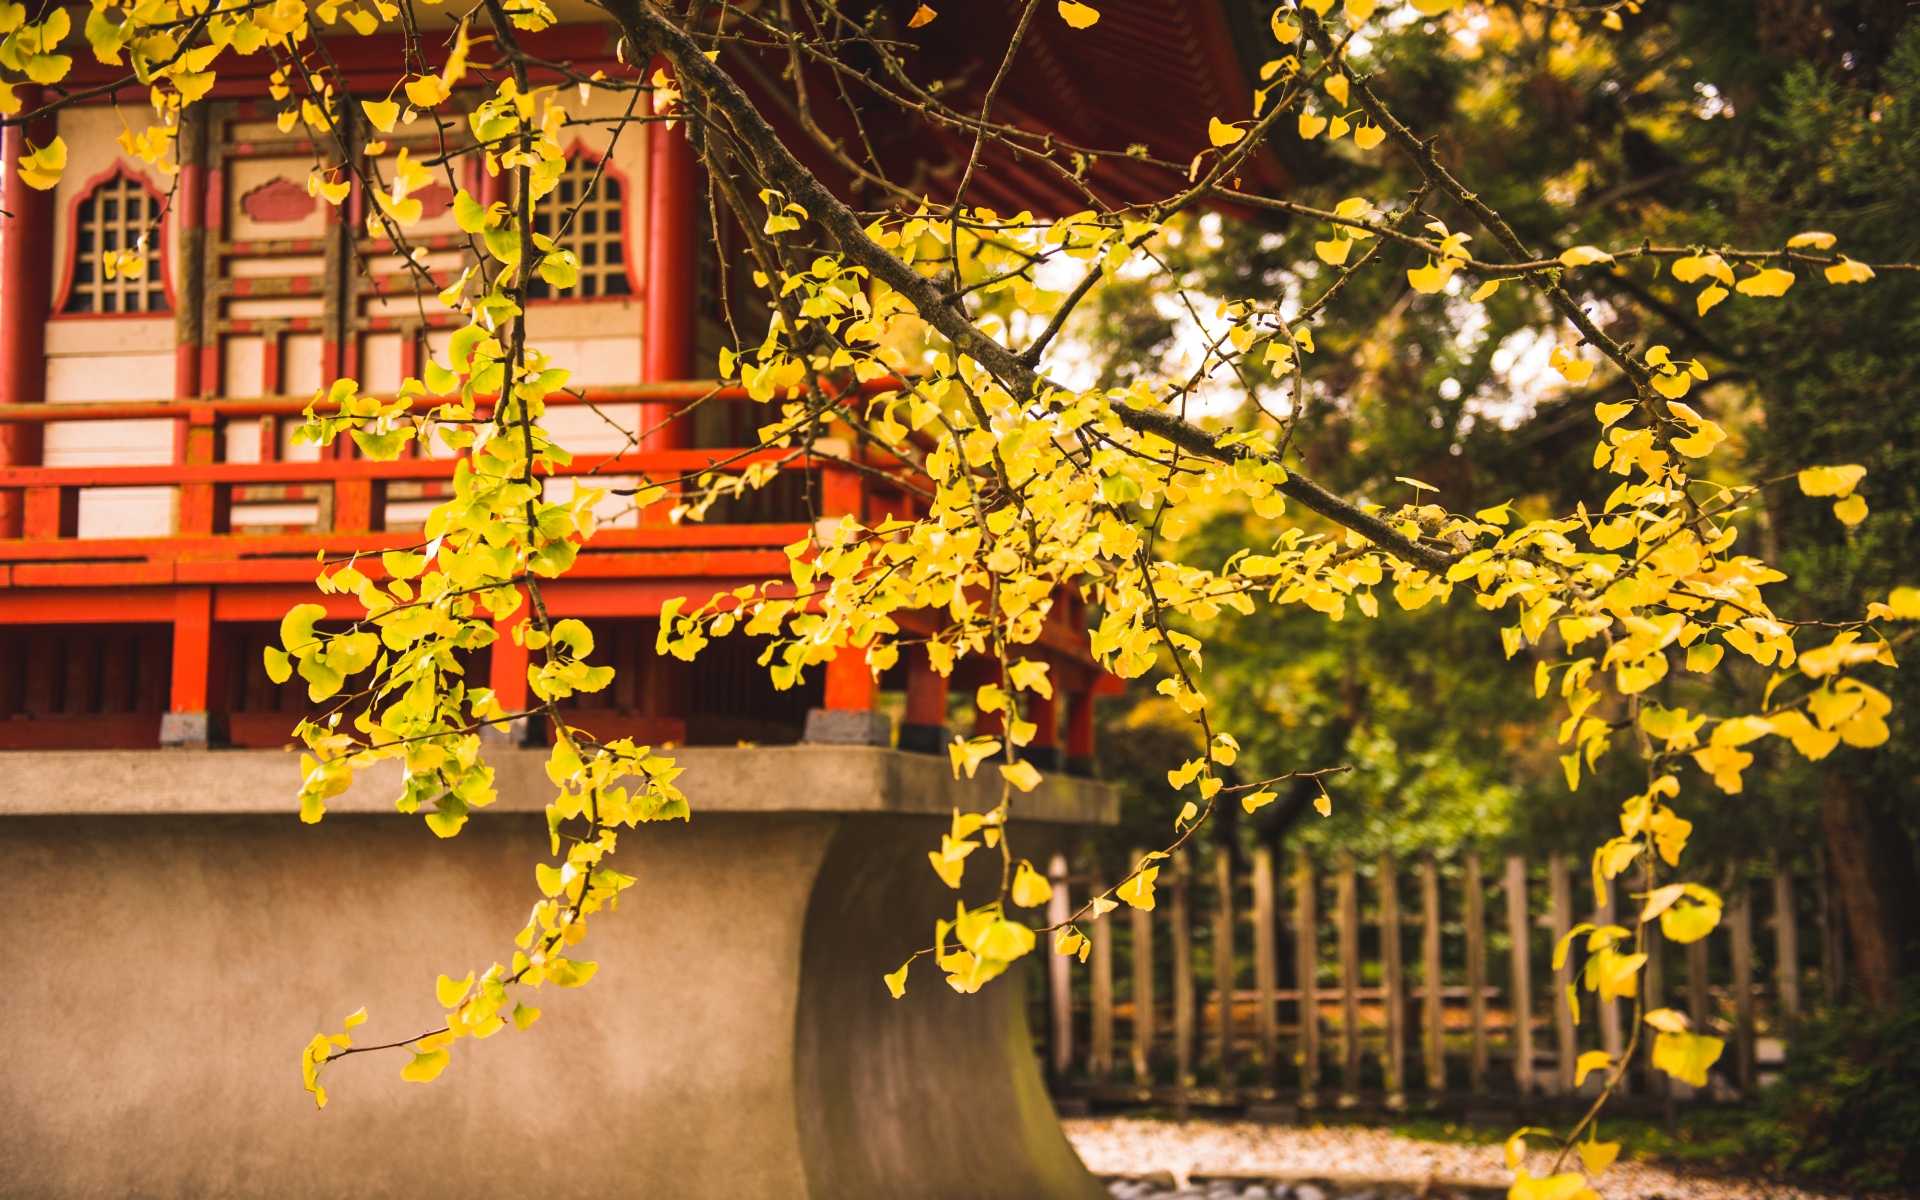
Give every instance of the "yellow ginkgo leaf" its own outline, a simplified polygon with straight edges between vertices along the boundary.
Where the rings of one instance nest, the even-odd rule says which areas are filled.
[[[1618,1157],[1621,1147],[1619,1142],[1605,1142],[1591,1141],[1579,1144],[1578,1153],[1589,1175],[1598,1176],[1604,1173]]]
[[[1718,1060],[1724,1047],[1722,1039],[1681,1032],[1659,1032],[1654,1045],[1653,1066],[1698,1088],[1706,1086],[1708,1069]]]
[[[1315,253],[1322,261],[1331,265],[1344,265],[1354,242],[1349,238],[1337,237],[1327,241],[1317,241],[1314,245]]]
[[[1370,150],[1381,144],[1386,135],[1384,129],[1374,125],[1369,124],[1361,126],[1354,131],[1354,140],[1356,145],[1363,150]]]
[[[1730,267],[1716,254],[1683,257],[1675,261],[1671,269],[1675,279],[1683,283],[1692,283],[1705,276],[1711,276],[1727,286],[1735,281]]]
[[[1844,524],[1850,527],[1859,525],[1868,515],[1868,507],[1863,497],[1856,493],[1837,502],[1833,507],[1834,515]]]
[[[1431,17],[1438,16],[1447,12],[1458,6],[1461,0],[1412,0],[1412,8],[1423,16]]]
[[[1606,1071],[1612,1067],[1612,1057],[1603,1050],[1595,1050],[1580,1054],[1576,1062],[1576,1072],[1575,1087],[1577,1088],[1583,1084],[1588,1074],[1596,1070]]]
[[[1716,284],[1704,290],[1697,296],[1697,308],[1698,314],[1703,316],[1710,309],[1725,299],[1729,294],[1726,288]]]
[[[445,101],[451,93],[451,89],[438,77],[430,76],[408,82],[404,89],[410,102],[415,108],[430,109]]]
[[[1101,14],[1093,8],[1076,0],[1060,0],[1058,10],[1061,17],[1074,29],[1086,29],[1098,22]]]
[[[1328,123],[1326,118],[1310,113],[1302,113],[1298,120],[1298,131],[1301,138],[1305,140],[1311,140],[1319,135]]]
[[[1617,10],[1609,10],[1603,15],[1601,23],[1604,27],[1610,30],[1618,31],[1623,29],[1623,22]]]
[[[1049,880],[1033,869],[1030,863],[1023,860],[1019,865],[1011,886],[1011,897],[1017,906],[1032,908],[1044,904],[1052,897],[1053,889]]]
[[[1825,496],[1844,497],[1850,494],[1867,472],[1864,466],[1856,464],[1839,466],[1821,466],[1808,468],[1798,472],[1797,480],[1803,495],[1818,497]]]
[[[362,101],[362,107],[369,121],[383,133],[391,133],[401,114],[401,106],[396,102],[388,100],[379,102],[371,101]]]
[[[1315,799],[1314,806],[1317,812],[1323,817],[1330,817],[1332,809],[1331,798],[1324,793]]]
[[[1477,302],[1483,301],[1495,293],[1498,289],[1502,281],[1496,278],[1487,280],[1480,284],[1470,296],[1470,300]],[[1360,135],[1356,132],[1356,142]]]
[[[1275,8],[1271,18],[1271,29],[1276,39],[1283,44],[1290,44],[1298,40],[1301,34],[1301,26],[1286,17],[1288,10],[1283,6]]]
[[[34,189],[44,191],[50,190],[58,184],[67,161],[67,148],[62,138],[57,136],[45,146],[37,149],[19,159],[18,172],[21,181]]]
[[[1452,263],[1435,263],[1430,261],[1426,267],[1408,270],[1407,275],[1410,284],[1420,294],[1435,294],[1444,287],[1453,270]]]
[[[1003,777],[1024,793],[1030,792],[1042,782],[1042,777],[1030,762],[1023,760],[1011,765],[1001,764],[998,768]]]
[[[1760,297],[1780,297],[1794,284],[1795,277],[1792,273],[1778,268],[1767,268],[1736,284],[1736,290],[1745,295]]]
[[[1346,135],[1351,129],[1351,124],[1342,117],[1337,116],[1330,119],[1328,134],[1329,140],[1336,140]]]
[[[1154,880],[1158,872],[1159,867],[1147,867],[1116,889],[1115,895],[1122,901],[1137,909],[1150,911],[1155,907],[1154,888]]]
[[[1813,248],[1825,250],[1834,245],[1837,239],[1833,234],[1822,231],[1811,231],[1798,234],[1790,238],[1787,243],[1788,248]]]
[[[1216,148],[1234,145],[1245,137],[1245,131],[1235,126],[1220,121],[1217,117],[1212,117],[1209,124],[1209,141]]]
[[[1563,252],[1558,259],[1565,266],[1574,267],[1599,263],[1614,262],[1613,255],[1590,245],[1584,245],[1571,248]]]
[[[1344,74],[1333,74],[1326,79],[1323,84],[1324,90],[1343,108],[1347,105],[1350,87],[1349,79]]]
[[[938,13],[926,4],[921,4],[908,22],[909,28],[920,28],[932,22],[937,17]],[[904,966],[901,972],[901,979],[904,980]],[[896,997],[900,993],[896,992]]]
[[[1862,283],[1874,277],[1873,269],[1865,264],[1850,259],[1842,255],[1839,262],[1826,268],[1823,274],[1831,284],[1841,284]]]
[[[1344,16],[1350,27],[1357,29],[1369,19],[1377,8],[1376,0],[1346,0]]]
[[[1678,399],[1686,395],[1691,386],[1692,376],[1685,372],[1670,374],[1656,372],[1651,376],[1650,381],[1655,391],[1670,400]]]
[[[1554,349],[1549,358],[1549,366],[1561,374],[1569,383],[1577,385],[1584,383],[1591,377],[1594,368],[1591,362],[1576,357],[1576,351],[1562,346]]]
[[[450,1055],[448,1050],[441,1048],[422,1054],[417,1054],[409,1064],[402,1068],[401,1075],[402,1079],[409,1082],[430,1082],[443,1071],[450,1061]]]

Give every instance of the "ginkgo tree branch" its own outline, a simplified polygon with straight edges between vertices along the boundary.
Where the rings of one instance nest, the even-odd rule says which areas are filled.
[[[831,233],[848,257],[908,299],[922,319],[980,364],[1016,397],[1036,400],[1049,386],[1046,380],[1017,355],[957,312],[920,272],[872,240],[851,212],[791,153],[734,80],[703,54],[698,45],[662,11],[643,0],[603,0],[603,6],[621,25],[632,44],[667,56],[683,86],[696,88],[725,117],[739,143],[751,154],[763,173]],[[1396,556],[1432,572],[1445,572],[1453,556],[1409,539],[1383,520],[1338,497],[1299,473],[1285,467],[1286,477],[1276,488],[1325,518],[1361,534]],[[1222,448],[1207,430],[1172,414],[1115,402],[1112,409],[1120,422],[1136,432],[1154,434],[1196,455],[1229,464],[1263,455],[1244,444]]]

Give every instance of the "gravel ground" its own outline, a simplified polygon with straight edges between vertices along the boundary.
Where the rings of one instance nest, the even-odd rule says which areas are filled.
[[[1066,1133],[1093,1174],[1110,1179],[1116,1200],[1138,1200],[1168,1196],[1282,1200],[1288,1190],[1274,1185],[1292,1183],[1294,1200],[1338,1200],[1371,1192],[1374,1200],[1389,1200],[1419,1192],[1430,1178],[1449,1186],[1505,1190],[1511,1183],[1500,1146],[1424,1142],[1376,1129],[1349,1127],[1285,1127],[1246,1123],[1177,1123],[1119,1118],[1066,1119]],[[1596,1190],[1607,1200],[1828,1200],[1823,1194],[1756,1181],[1683,1176],[1650,1164],[1619,1162],[1597,1181]],[[1551,1160],[1537,1152],[1525,1164],[1538,1176],[1546,1173]]]

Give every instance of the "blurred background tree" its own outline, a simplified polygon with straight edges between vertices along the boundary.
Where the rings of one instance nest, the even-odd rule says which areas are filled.
[[[1861,259],[1908,262],[1920,254],[1919,40],[1899,2],[1737,1],[1653,4],[1575,42],[1570,15],[1530,6],[1484,6],[1447,40],[1403,23],[1366,47],[1394,104],[1422,114],[1448,166],[1510,218],[1530,246],[1779,244],[1798,231],[1828,230]],[[1359,614],[1330,627],[1318,614],[1261,611],[1217,630],[1207,680],[1216,706],[1245,745],[1243,780],[1344,763],[1355,770],[1328,780],[1335,815],[1313,816],[1314,784],[1297,780],[1254,816],[1218,824],[1216,836],[1232,844],[1333,841],[1360,851],[1474,844],[1578,852],[1611,829],[1619,797],[1644,787],[1621,760],[1568,793],[1555,721],[1532,699],[1529,663],[1487,671],[1496,622],[1459,600],[1443,612]],[[1853,531],[1790,486],[1771,487],[1740,519],[1741,536],[1791,575],[1773,591],[1775,610],[1802,620],[1846,616],[1912,579],[1920,504],[1920,337],[1911,275],[1864,289],[1800,288],[1775,305],[1729,304],[1703,321],[1691,288],[1639,262],[1592,278],[1586,301],[1612,337],[1705,362],[1713,383],[1688,397],[1734,435],[1750,478],[1779,478],[1810,462],[1863,460],[1871,517]],[[1359,273],[1329,315],[1296,416],[1281,378],[1221,381],[1206,402],[1222,422],[1250,423],[1249,393],[1297,424],[1295,442],[1309,472],[1339,490],[1393,506],[1409,498],[1408,469],[1457,512],[1511,501],[1525,517],[1603,504],[1582,464],[1606,385],[1566,389],[1546,358],[1566,337],[1544,300],[1513,284],[1474,304],[1459,286],[1423,297],[1397,271]],[[1757,765],[1738,796],[1689,783],[1701,850],[1726,865],[1752,857],[1823,858],[1846,922],[1848,979],[1871,1008],[1896,1003],[1900,976],[1920,971],[1915,849],[1920,827],[1920,675],[1896,673],[1893,739],[1870,752],[1842,747],[1821,764],[1778,755]],[[1293,296],[1323,271],[1312,246],[1326,228],[1256,212],[1217,212],[1185,221],[1161,248],[1159,272],[1108,288],[1076,329],[1104,384],[1123,386],[1148,367],[1174,367],[1198,345],[1198,320],[1250,284]],[[1153,692],[1150,678],[1106,706],[1103,769],[1126,788],[1126,824],[1110,834],[1112,855],[1165,830],[1178,806],[1161,773],[1170,757],[1198,743],[1186,717]],[[1286,142],[1296,201],[1327,210],[1349,197],[1403,201],[1416,179],[1392,156],[1362,156],[1345,142]],[[1180,556],[1215,568],[1259,518],[1226,509],[1178,542]],[[1678,673],[1658,685],[1661,704],[1699,709],[1700,678]],[[1768,673],[1749,664],[1716,685],[1758,694]],[[1477,230],[1468,213],[1429,206],[1452,229]]]

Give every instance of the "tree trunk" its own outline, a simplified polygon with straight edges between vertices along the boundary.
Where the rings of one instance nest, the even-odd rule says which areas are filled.
[[[1920,914],[1920,884],[1916,880],[1912,850],[1904,831],[1880,806],[1863,797],[1845,771],[1837,767],[1827,771],[1822,816],[1832,881],[1846,922],[1853,977],[1867,1006],[1878,1010],[1891,1004],[1896,998],[1901,974],[1910,966],[1910,946]]]

